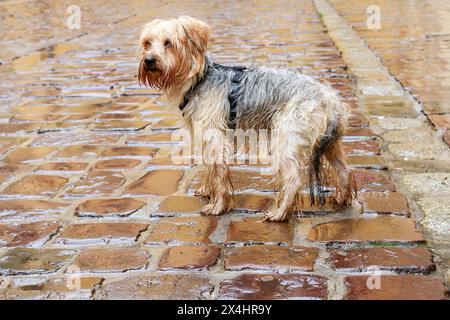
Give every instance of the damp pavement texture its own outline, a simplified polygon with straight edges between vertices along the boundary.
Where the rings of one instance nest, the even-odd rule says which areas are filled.
[[[322,1],[260,1],[256,4],[238,1],[154,1],[151,6],[131,0],[125,1],[77,1],[82,13],[80,29],[69,29],[65,23],[71,1],[8,1],[0,3],[2,38],[0,101],[0,299],[424,299],[447,299],[450,211],[448,101],[450,4],[441,1],[438,8],[427,7],[424,1]],[[217,61],[225,64],[281,66],[302,72],[330,82],[353,111],[343,144],[357,181],[359,205],[338,213],[328,205],[321,208],[308,206],[306,199],[288,223],[261,223],[262,212],[273,203],[273,185],[258,167],[241,165],[232,168],[237,208],[229,214],[218,217],[206,217],[198,214],[204,200],[192,196],[202,174],[197,166],[173,162],[169,153],[180,146],[170,138],[179,128],[179,113],[167,109],[159,93],[137,85],[137,40],[141,26],[153,18],[170,17],[187,14],[209,22],[213,31],[209,48]],[[378,2],[382,15],[381,30],[375,31],[365,28],[366,6]]]

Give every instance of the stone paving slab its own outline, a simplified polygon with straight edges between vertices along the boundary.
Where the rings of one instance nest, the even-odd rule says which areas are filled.
[[[335,249],[330,251],[329,261],[334,269],[340,271],[369,271],[375,267],[381,270],[395,271],[400,272],[423,273],[427,274],[435,270],[435,265],[433,261],[431,252],[428,249],[419,247],[408,248],[390,247],[375,247],[373,248],[360,248],[347,250]]]
[[[206,270],[217,262],[220,252],[220,248],[216,246],[206,246],[179,246],[170,248],[165,251],[159,264],[159,270]]]
[[[54,244],[77,245],[87,245],[110,244],[122,244],[124,243],[133,244],[141,233],[148,228],[148,224],[138,223],[85,223],[83,224],[72,224],[63,229],[54,240]]]
[[[326,279],[322,277],[318,277],[313,275],[298,275],[294,274],[286,275],[242,274],[236,278],[229,280],[224,280],[221,284],[219,298],[224,299],[250,299],[254,300],[265,299],[309,299],[318,300],[327,298],[327,294]]]
[[[273,271],[277,272],[296,271],[313,271],[315,261],[318,257],[319,252],[318,248],[296,246],[288,247],[265,245],[260,245],[256,246],[246,246],[231,249],[226,255],[224,262],[224,266],[225,270],[239,271],[244,270]]]
[[[143,208],[147,204],[144,201],[131,198],[118,198],[116,199],[93,199],[87,200],[79,204],[79,205],[75,210],[74,214],[81,217],[124,217],[128,216],[137,211]]]
[[[0,245],[3,247],[40,247],[56,233],[60,227],[59,223],[41,221],[43,222],[37,222],[22,224],[14,223],[3,225],[0,224]]]
[[[372,283],[375,289],[377,285],[376,279],[371,279],[367,276],[350,276],[345,278],[345,285],[347,289],[345,298],[351,300],[375,300],[379,299],[390,300],[444,300],[448,299],[446,295],[447,290],[440,280],[436,278],[416,275],[400,275],[396,276],[388,275],[380,276],[379,283],[379,290],[370,290],[371,285],[367,286],[367,282]]]
[[[98,294],[98,298],[103,299],[123,300],[136,299],[142,300],[165,299],[202,299],[212,291],[213,287],[206,276],[200,275],[161,275],[157,276],[138,276],[128,277],[122,280],[106,282],[101,290]]]
[[[73,250],[45,249],[40,248],[38,249],[16,248],[6,252],[6,253],[1,256],[0,261],[0,273],[3,275],[21,275],[34,274],[53,273],[68,265],[76,251]]]
[[[83,250],[76,258],[74,265],[82,272],[98,273],[105,272],[123,272],[131,270],[136,270],[143,269],[147,266],[150,255],[147,251],[133,248],[125,248],[119,247],[117,248],[91,248]]]
[[[336,242],[341,243],[364,242],[383,242],[406,243],[421,243],[425,242],[423,236],[416,230],[414,222],[410,219],[394,217],[379,217],[375,218],[348,219],[319,224],[312,228],[308,236],[308,240],[324,242],[331,244]]]
[[[19,300],[24,299],[26,300],[31,299],[36,300],[40,299],[59,300],[66,300],[70,299],[83,300],[87,300],[91,299],[94,288],[101,284],[104,278],[98,277],[92,277],[81,277],[77,279],[72,279],[64,277],[47,279],[45,278],[29,278],[22,281],[13,281],[11,285],[11,290],[0,295],[1,299]]]
[[[153,245],[157,245],[161,243],[169,244],[186,243],[195,244],[210,243],[209,237],[216,228],[218,219],[215,217],[209,217],[200,216],[196,217],[182,217],[164,218],[160,219],[152,230],[150,235],[144,240],[144,244]]]

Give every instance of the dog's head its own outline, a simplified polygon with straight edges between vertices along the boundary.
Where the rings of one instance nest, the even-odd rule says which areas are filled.
[[[138,74],[139,82],[148,86],[164,90],[169,88],[173,85],[183,83],[190,78],[203,71],[205,61],[205,57],[210,30],[207,24],[196,19],[186,16],[182,16],[176,19],[168,20],[155,19],[144,26],[141,33],[139,45],[140,51],[140,60]]]

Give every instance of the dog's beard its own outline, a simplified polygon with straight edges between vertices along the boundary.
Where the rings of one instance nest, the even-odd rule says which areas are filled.
[[[138,77],[139,83],[152,88],[156,89],[161,90],[167,87],[167,76],[160,68],[156,68],[153,70],[148,70],[145,65],[144,60],[141,60],[139,65],[138,72]]]
[[[145,64],[142,60],[139,65],[138,73],[138,77],[139,83],[154,89],[161,90],[167,90],[176,83],[183,82],[185,78],[186,71],[180,70],[176,70],[159,66],[156,66],[154,70],[150,70],[146,68]]]
[[[167,64],[162,64],[159,60],[153,71],[146,68],[144,59],[140,60],[138,71],[138,80],[140,84],[159,90],[169,90],[182,86],[187,81],[192,65],[192,55],[189,59],[181,57],[176,58],[176,63],[167,62]]]

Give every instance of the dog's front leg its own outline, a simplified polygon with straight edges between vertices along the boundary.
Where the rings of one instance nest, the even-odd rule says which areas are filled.
[[[227,148],[225,136],[220,130],[210,130],[205,136],[204,145],[203,162],[205,166],[205,174],[202,189],[207,191],[207,195],[209,198],[209,204],[204,207],[201,212],[206,215],[219,215],[227,212],[233,209],[234,205],[233,196],[233,188],[230,175],[230,170],[226,162],[225,151]]]
[[[228,212],[233,209],[233,190],[230,178],[230,170],[226,164],[213,164],[211,165],[206,165],[205,185],[208,185],[209,194],[208,194],[210,203],[203,207],[202,214],[209,215],[219,215]]]

